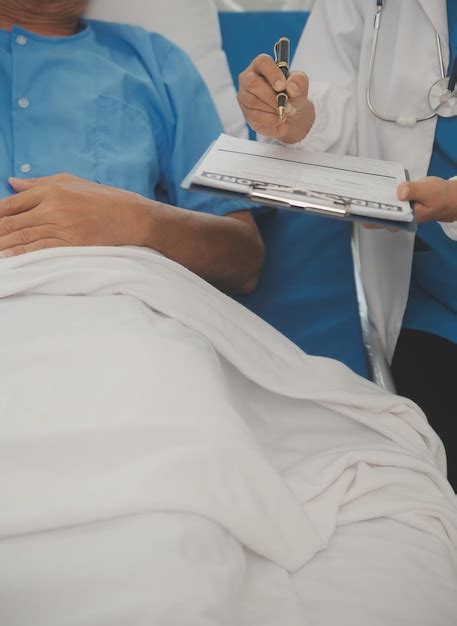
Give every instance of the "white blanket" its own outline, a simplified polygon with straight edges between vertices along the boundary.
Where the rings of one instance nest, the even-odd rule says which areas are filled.
[[[336,362],[307,356],[263,322],[183,268],[151,251],[127,248],[53,250],[0,261],[0,623],[4,626],[93,626],[121,624],[173,624],[325,625],[336,614],[340,624],[410,624],[455,626],[457,581],[457,501],[445,478],[445,457],[442,445],[414,404],[382,391]],[[382,621],[375,598],[345,620],[335,594],[334,614],[322,612],[333,596],[310,600],[307,572],[319,567],[340,546],[343,535],[360,526],[377,529],[370,544],[381,561],[399,560],[387,580],[374,578],[367,587],[378,599],[401,584],[415,594],[389,607],[391,622]],[[356,551],[359,570],[374,564],[346,538],[348,567]],[[358,581],[347,576],[345,598],[367,584],[367,573]],[[425,575],[420,561],[434,564],[435,576]],[[427,593],[417,582],[427,580]]]

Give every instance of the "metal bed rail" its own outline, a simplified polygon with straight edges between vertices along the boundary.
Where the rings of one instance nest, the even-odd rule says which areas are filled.
[[[389,363],[383,349],[377,329],[371,321],[366,297],[364,291],[360,271],[360,255],[356,237],[353,233],[352,242],[352,249],[354,264],[354,271],[361,324],[370,373],[370,377],[373,382],[390,392],[396,393],[395,385]]]

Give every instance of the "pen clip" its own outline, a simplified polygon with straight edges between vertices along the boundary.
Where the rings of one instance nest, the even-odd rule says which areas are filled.
[[[274,45],[274,60],[277,65],[278,63],[279,58],[278,56],[279,46],[279,42],[276,42]]]

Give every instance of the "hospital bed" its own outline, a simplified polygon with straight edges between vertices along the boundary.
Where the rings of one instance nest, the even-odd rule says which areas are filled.
[[[242,307],[179,266],[149,250],[112,248],[55,250],[3,260],[0,273],[1,382],[0,476],[10,479],[1,483],[0,548],[0,580],[0,622],[6,626],[111,626],[115,624],[277,626],[386,626],[453,626],[457,608],[456,502],[443,475],[443,451],[436,436],[413,406],[354,375],[334,359],[310,359]],[[306,292],[298,316],[308,317],[309,341],[316,339],[316,352],[332,351],[356,370],[365,356],[353,274],[350,232],[343,235],[338,222],[317,220],[302,235],[305,263],[312,247],[316,263],[305,277],[315,289],[329,279],[328,292],[319,294],[324,308]],[[133,20],[172,36],[190,51],[213,89],[228,132],[247,134],[237,107],[229,67],[221,48],[216,13],[207,0],[156,0],[148,20],[138,8],[146,2],[93,0],[93,14],[112,20]],[[348,344],[325,345],[345,310],[342,332],[353,330]],[[266,242],[272,246],[284,227],[280,220]],[[178,15],[187,30],[174,33]],[[1,620],[5,608],[15,620]],[[334,254],[318,260],[318,251]]]

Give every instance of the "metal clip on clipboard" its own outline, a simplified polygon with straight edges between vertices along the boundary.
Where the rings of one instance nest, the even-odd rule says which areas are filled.
[[[297,210],[301,209],[341,218],[346,218],[349,214],[348,207],[350,207],[350,203],[344,200],[331,200],[326,195],[295,188],[280,187],[262,183],[252,184],[249,194],[249,198],[254,201],[259,201],[278,206],[283,206]]]

